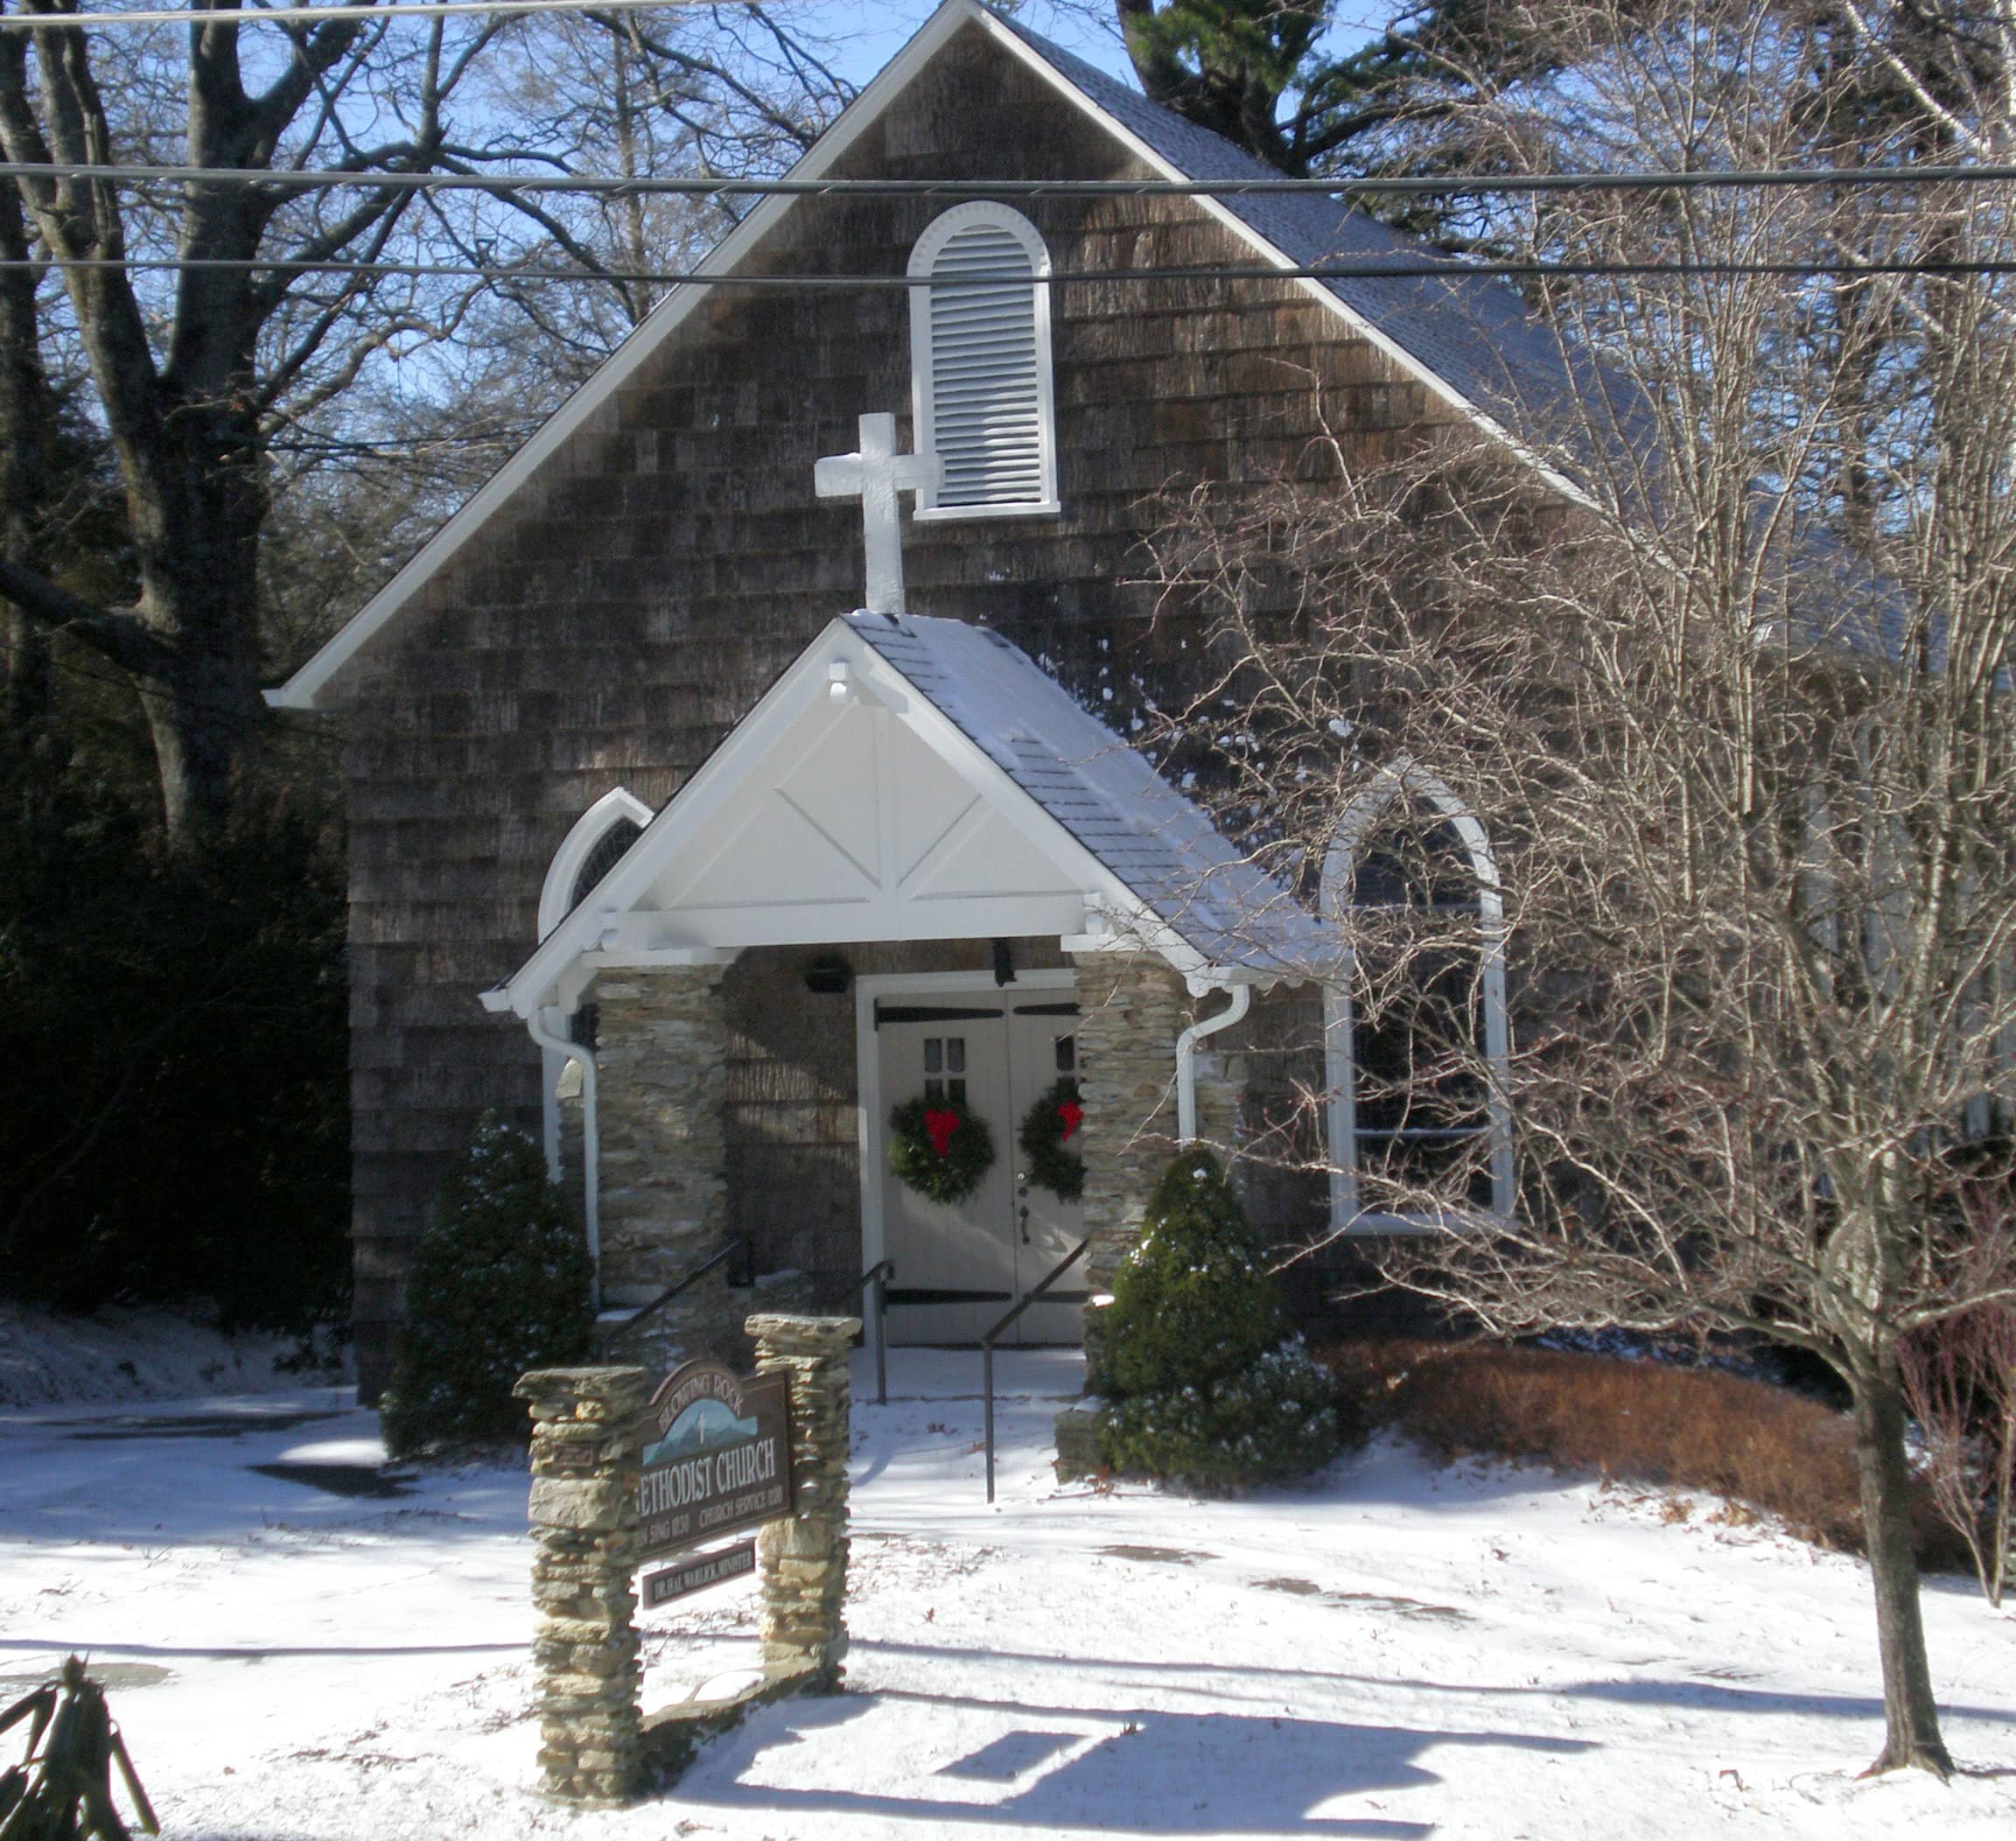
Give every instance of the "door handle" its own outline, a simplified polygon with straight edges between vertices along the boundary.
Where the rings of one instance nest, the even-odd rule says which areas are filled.
[[[1021,1242],[1026,1245],[1031,1243],[1028,1224],[1030,1210],[1026,1202],[1018,1209],[1018,1215]]]

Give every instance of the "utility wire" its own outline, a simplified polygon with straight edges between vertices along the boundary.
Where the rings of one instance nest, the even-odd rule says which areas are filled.
[[[1032,276],[1028,271],[922,276],[747,273],[443,263],[350,262],[336,259],[245,258],[49,258],[0,259],[0,272],[46,270],[238,271],[368,277],[398,276],[480,280],[624,283],[653,285],[828,290],[956,289],[986,285],[1061,285],[1152,282],[1436,279],[1460,282],[1494,277],[1711,276],[1948,276],[2016,274],[2016,259],[1867,260],[1553,262],[1474,261],[1454,258],[1354,264],[1163,268],[1060,271]]]
[[[524,16],[612,12],[711,5],[718,0],[390,0],[385,4],[356,4],[152,8],[94,12],[24,13],[0,15],[0,29],[26,30],[118,29],[148,26],[266,24],[296,27],[312,26],[332,21],[381,21],[398,18],[427,19],[508,15]]]
[[[1740,169],[1673,172],[1657,171],[1467,176],[1269,177],[1233,179],[968,179],[607,175],[218,168],[116,163],[0,161],[0,178],[27,180],[67,178],[120,184],[245,186],[304,191],[360,187],[408,192],[542,192],[614,196],[956,198],[1242,197],[1279,194],[1478,197],[1569,192],[1726,190],[1992,184],[2016,182],[2016,164]]]

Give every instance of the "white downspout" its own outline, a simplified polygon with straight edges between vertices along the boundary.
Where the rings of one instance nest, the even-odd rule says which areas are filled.
[[[542,1049],[578,1063],[582,1069],[584,1186],[583,1194],[585,1239],[592,1270],[592,1304],[598,1312],[600,1307],[599,1278],[600,1274],[598,1218],[598,1124],[597,1066],[593,1052],[553,1031],[543,1021],[544,1011],[536,1011],[525,1019],[530,1038]],[[562,1172],[556,1166],[549,1173],[557,1181]]]
[[[1179,1142],[1185,1146],[1197,1141],[1194,1056],[1197,1042],[1236,1023],[1247,1014],[1252,1000],[1252,985],[1240,984],[1211,987],[1224,990],[1230,999],[1228,1009],[1212,1017],[1194,1023],[1180,1033],[1176,1048]]]

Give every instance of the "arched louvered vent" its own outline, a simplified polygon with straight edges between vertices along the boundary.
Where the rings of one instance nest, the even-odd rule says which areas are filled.
[[[985,202],[957,207],[934,222],[914,252],[909,272],[930,276],[935,284],[913,294],[914,371],[918,447],[939,458],[943,478],[928,508],[944,514],[1054,509],[1056,494],[1047,300],[1037,277],[1048,271],[1047,256],[1032,224],[1004,207]]]
[[[627,818],[617,817],[599,836],[584,861],[573,882],[568,906],[570,911],[594,889],[641,833],[641,826]]]

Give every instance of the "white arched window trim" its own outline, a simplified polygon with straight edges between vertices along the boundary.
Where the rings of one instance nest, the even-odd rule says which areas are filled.
[[[1407,796],[1427,802],[1449,823],[1466,853],[1477,886],[1485,1047],[1492,1090],[1487,1105],[1493,1213],[1502,1217],[1513,1210],[1514,1180],[1509,1109],[1506,1098],[1508,1055],[1502,888],[1484,827],[1440,779],[1404,759],[1380,770],[1373,782],[1342,814],[1323,866],[1320,900],[1325,921],[1340,926],[1352,904],[1357,854],[1363,841],[1390,806]],[[1359,1200],[1353,1006],[1348,962],[1342,977],[1325,988],[1325,1048],[1331,1223],[1336,1232],[1386,1232],[1455,1224],[1365,1211]]]
[[[1041,493],[1038,500],[942,506],[936,502],[936,486],[927,486],[917,494],[916,518],[939,521],[1014,516],[1055,515],[1060,510],[1049,276],[1052,266],[1046,246],[1032,223],[1011,207],[990,200],[977,200],[956,206],[933,220],[914,246],[906,270],[910,277],[929,276],[946,242],[962,230],[984,222],[1007,232],[1024,248],[1031,262]],[[935,422],[936,388],[933,360],[932,287],[910,288],[912,381],[914,445],[920,454],[937,453]]]
[[[626,822],[643,829],[654,816],[649,806],[620,785],[594,802],[571,827],[555,854],[542,886],[538,911],[537,933],[542,942],[570,911],[572,891],[583,868],[606,833],[618,822]]]
[[[554,855],[542,885],[537,915],[537,934],[542,942],[571,910],[574,887],[591,856],[613,826],[626,822],[642,829],[654,816],[650,807],[620,785],[598,799],[574,822]],[[558,1007],[547,1015],[534,1018],[534,1033],[542,1051],[542,1142],[550,1174],[557,1181],[562,1175],[560,1088],[570,1064],[579,1066],[584,1086],[594,1077],[589,1051],[564,1042],[567,1017]],[[590,1222],[592,1239],[597,1223]]]

